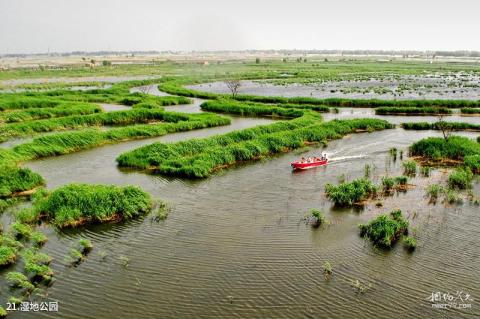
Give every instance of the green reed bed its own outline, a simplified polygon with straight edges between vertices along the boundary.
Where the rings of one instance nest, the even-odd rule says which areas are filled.
[[[87,223],[97,222],[116,221],[133,218],[144,214],[150,212],[153,206],[153,202],[149,194],[134,186],[126,186],[122,187],[111,185],[70,184],[57,189],[47,195],[37,203],[37,208],[40,214],[45,216],[48,221],[59,227],[68,227],[81,225]]]
[[[234,97],[239,101],[244,101],[266,103],[297,104],[322,105],[334,107],[365,107],[369,108],[388,107],[408,107],[421,108],[425,107],[444,108],[465,108],[480,107],[480,100],[448,100],[444,99],[434,100],[391,100],[369,99],[330,98],[322,99],[310,97],[292,97],[260,96],[252,95],[239,94]],[[184,85],[199,82],[186,79],[182,80],[167,80],[159,84],[159,89],[168,93],[176,95],[209,99],[228,98],[232,96],[229,94],[221,94],[198,91],[184,87]]]
[[[410,123],[401,123],[401,127],[407,130],[442,130],[446,125],[450,130],[459,131],[465,130],[476,131],[480,131],[480,125],[476,124],[461,122],[441,122],[440,124],[437,122],[433,123],[423,122],[412,122]]]
[[[207,111],[219,113],[224,113],[235,114],[243,116],[269,116],[273,117],[296,118],[300,117],[304,115],[305,111],[299,109],[291,108],[286,108],[263,104],[254,104],[244,103],[232,100],[215,100],[211,101],[208,101],[201,104],[201,109]]]
[[[86,115],[77,115],[58,118],[23,122],[19,123],[12,123],[0,127],[0,140],[4,141],[13,137],[34,135],[34,134],[47,132],[81,128],[82,127],[112,125],[129,125],[133,124],[155,122],[159,121],[170,122],[175,122],[188,120],[188,115],[179,113],[168,112],[158,109],[136,108],[136,109],[106,113],[101,113]]]
[[[388,215],[384,214],[379,216],[372,220],[367,224],[363,224],[359,225],[360,230],[360,234],[362,237],[366,237],[370,239],[374,245],[385,248],[389,248],[403,235],[408,235],[409,222],[402,216],[401,210],[392,211],[392,212]]]
[[[480,115],[480,108],[463,108],[460,110],[462,114],[473,115]]]
[[[378,188],[373,182],[368,179],[364,178],[360,178],[354,180],[350,182],[343,182],[338,185],[334,185],[329,183],[325,185],[325,193],[327,197],[331,200],[338,206],[351,206],[355,204],[359,204],[363,201],[376,195]]]
[[[133,125],[124,127],[114,128],[104,131],[97,129],[89,129],[71,132],[58,133],[39,137],[34,139],[30,142],[18,145],[9,150],[0,150],[0,162],[13,163],[24,161],[32,160],[44,157],[60,155],[71,153],[104,145],[124,141],[151,137],[162,136],[171,133],[231,124],[230,119],[214,114],[205,113],[201,114],[183,114],[178,119],[176,113],[165,114],[165,118],[175,122],[169,123],[148,124],[140,125]]]
[[[452,112],[451,110],[445,107],[380,107],[375,109],[375,114],[380,115],[422,115],[443,114],[451,114]]]
[[[279,122],[272,124],[234,132],[204,139],[196,139],[170,144],[155,143],[120,155],[117,159],[120,166],[144,169],[149,168],[160,174],[186,177],[191,178],[204,178],[209,176],[217,170],[238,163],[302,147],[307,143],[325,143],[329,140],[340,138],[344,135],[362,130],[374,131],[393,127],[387,121],[373,119],[362,119],[343,121],[332,121],[322,124],[319,119],[310,115],[304,117],[285,122]]]
[[[462,161],[468,156],[476,155],[480,155],[480,143],[476,142],[475,140],[459,136],[452,136],[447,139],[436,137],[431,137],[423,139],[411,145],[409,149],[411,155],[420,157],[426,160],[433,161],[451,160]]]
[[[63,102],[49,97],[44,97],[46,96],[38,97],[30,96],[24,93],[22,94],[0,94],[0,111],[13,110],[17,109],[40,108],[49,108],[56,107]]]
[[[23,110],[0,112],[0,122],[8,123],[29,121],[34,120],[52,118],[63,117],[73,115],[85,115],[103,112],[102,108],[99,106],[94,104],[80,103],[64,102],[55,107],[35,108],[30,108]]]
[[[36,187],[44,184],[44,179],[38,174],[34,172],[27,168],[22,168],[18,167],[13,164],[3,165],[0,162],[0,199],[3,198],[9,197],[18,193],[32,189]]]

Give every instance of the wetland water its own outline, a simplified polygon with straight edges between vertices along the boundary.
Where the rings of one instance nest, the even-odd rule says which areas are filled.
[[[274,96],[295,97],[300,96],[320,98],[332,98],[337,97],[367,99],[423,99],[457,99],[478,100],[480,93],[479,76],[470,75],[467,77],[451,77],[446,79],[442,77],[439,78],[422,76],[412,77],[403,77],[399,79],[381,80],[376,79],[351,81],[333,81],[322,83],[302,84],[304,83],[291,83],[283,85],[279,85],[266,81],[251,81],[247,80],[241,81],[241,86],[239,90],[239,94],[248,94],[264,96]],[[224,82],[212,82],[187,86],[191,89],[215,93],[231,93]]]
[[[424,196],[427,183],[444,177],[444,172],[437,170],[430,179],[418,177],[410,181],[417,186],[408,192],[388,197],[381,208],[369,204],[363,211],[334,209],[323,195],[325,183],[336,183],[339,175],[344,174],[350,178],[362,177],[365,163],[375,166],[372,175],[377,179],[386,173],[397,175],[401,173],[401,160],[392,161],[387,152],[392,146],[405,150],[411,143],[427,136],[440,136],[436,131],[406,131],[400,128],[371,133],[354,134],[332,142],[324,149],[312,148],[305,153],[291,152],[268,160],[244,165],[221,172],[209,179],[192,181],[118,170],[114,159],[121,153],[155,141],[172,142],[195,137],[202,137],[271,122],[271,120],[233,117],[232,125],[173,134],[157,138],[116,144],[68,155],[31,162],[26,165],[44,176],[50,189],[72,182],[135,184],[172,205],[172,211],[165,222],[153,222],[150,217],[119,224],[91,226],[73,231],[57,232],[50,228],[43,228],[50,238],[43,250],[54,258],[53,266],[57,281],[48,290],[48,300],[59,300],[60,313],[12,313],[12,317],[91,318],[320,318],[388,318],[397,317],[421,318],[444,317],[472,318],[480,315],[480,305],[474,300],[472,309],[460,310],[433,309],[428,299],[433,292],[468,292],[475,300],[480,298],[479,248],[476,240],[480,223],[478,208],[467,203],[461,206],[428,205]],[[399,243],[389,252],[376,250],[358,235],[357,225],[387,211],[400,207],[417,230],[419,246],[413,254],[408,254]],[[95,247],[86,260],[76,268],[63,267],[62,261],[70,246],[81,237],[89,238]],[[333,161],[326,167],[295,173],[290,172],[289,163],[300,156],[315,155],[325,151]],[[309,208],[321,208],[332,224],[320,229],[312,229],[301,220]],[[373,286],[364,294],[357,294],[349,282],[356,279]],[[328,260],[334,268],[334,276],[328,282],[323,279],[322,264]],[[339,118],[366,117],[363,110],[344,113],[326,115]],[[390,117],[402,122],[413,117]],[[471,138],[479,134],[464,133]],[[475,183],[475,192],[479,193],[479,185]]]
[[[49,298],[59,299],[62,318],[115,318],[198,318],[249,317],[266,318],[328,317],[337,318],[358,317],[362,318],[399,316],[409,312],[411,317],[435,317],[445,314],[445,310],[434,310],[426,299],[435,291],[467,291],[473,296],[480,295],[480,275],[477,270],[479,250],[475,240],[479,224],[478,207],[467,205],[460,207],[429,206],[423,197],[426,178],[415,179],[416,189],[384,200],[385,208],[367,207],[364,212],[349,210],[334,210],[322,194],[325,183],[334,182],[342,172],[352,178],[363,175],[363,163],[375,164],[374,174],[384,174],[385,170],[398,175],[400,165],[389,161],[387,150],[393,146],[404,149],[412,142],[432,132],[411,132],[395,129],[382,132],[357,134],[331,143],[326,150],[333,162],[327,167],[294,174],[289,170],[289,162],[299,157],[295,154],[284,154],[273,159],[232,169],[206,180],[192,182],[138,173],[122,172],[115,168],[114,157],[129,147],[126,143],[32,163],[30,167],[44,176],[50,188],[72,182],[136,184],[152,194],[170,202],[174,208],[165,222],[157,223],[147,218],[118,225],[89,226],[81,235],[92,240],[94,249],[86,261],[76,268],[66,268],[59,263],[54,263],[57,281],[49,290]],[[419,247],[415,253],[409,255],[399,244],[390,252],[377,251],[358,235],[357,224],[368,220],[377,214],[399,207],[409,216],[418,214],[411,222],[413,227],[419,227]],[[62,260],[68,246],[80,236],[80,231],[52,234],[44,250],[58,261]],[[332,224],[326,228],[313,230],[301,221],[305,211],[313,207],[324,209]],[[355,293],[349,282],[356,279],[372,284],[372,289],[360,296]],[[329,281],[324,281],[321,267],[326,260],[334,266],[335,276]],[[468,317],[479,309],[455,311],[455,317]],[[128,268],[122,266],[122,256],[129,258]],[[313,149],[304,155],[319,153],[320,149]],[[109,256],[102,260],[101,251],[107,252]]]

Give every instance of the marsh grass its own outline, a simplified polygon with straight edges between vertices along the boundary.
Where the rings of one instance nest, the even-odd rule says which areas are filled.
[[[417,171],[417,165],[415,161],[411,160],[406,160],[408,161],[404,161],[402,164],[404,171],[404,175],[411,176],[415,176]]]
[[[47,283],[51,281],[54,274],[53,270],[49,266],[52,260],[52,258],[46,254],[39,252],[37,248],[31,248],[25,249],[22,253],[22,257],[24,261],[24,268],[26,273],[32,276],[33,280]]]
[[[444,107],[386,107],[380,107],[375,109],[375,114],[380,115],[422,115],[443,114],[450,114],[453,112],[449,109]]]
[[[377,217],[366,224],[359,225],[361,236],[369,238],[375,246],[386,248],[390,248],[398,239],[402,235],[408,234],[408,229],[409,223],[402,215],[400,209],[392,212],[388,215],[384,214]]]
[[[92,249],[93,247],[93,245],[90,240],[86,239],[80,239],[79,242],[80,252],[84,255],[88,254]]]
[[[53,118],[69,116],[76,115],[86,115],[96,113],[100,113],[103,111],[101,107],[94,104],[64,102],[60,105],[55,107],[47,108],[31,108],[24,110],[4,112],[0,112],[0,122],[8,123],[29,121],[33,120]]]
[[[473,173],[471,172],[469,168],[463,169],[465,168],[457,168],[451,173],[450,174],[447,181],[448,187],[451,189],[460,189],[460,190],[472,188]]]
[[[440,195],[444,193],[444,189],[441,185],[437,184],[431,184],[427,187],[426,192],[426,193],[431,203],[435,203],[439,197]]]
[[[7,124],[0,128],[0,140],[7,140],[14,137],[34,135],[38,133],[43,133],[48,132],[82,128],[96,126],[96,127],[108,125],[115,126],[123,126],[135,124],[147,123],[155,121],[159,121],[175,123],[189,120],[189,116],[185,114],[164,111],[156,109],[137,108],[130,110],[105,113],[100,113],[85,115],[76,115],[50,119],[47,119]]]
[[[453,160],[462,161],[466,156],[473,155],[480,155],[480,144],[473,140],[465,137],[457,136],[452,136],[447,139],[435,137],[426,138],[414,143],[410,147],[410,153],[414,156],[419,156],[425,160],[435,162],[440,162],[443,160]]]
[[[410,122],[408,123],[401,123],[401,127],[407,130],[442,130],[445,122],[436,122],[432,123],[426,122]],[[446,122],[451,130],[456,131],[480,131],[480,125],[476,124],[460,122]]]
[[[33,246],[39,248],[43,246],[48,240],[47,236],[44,234],[40,232],[36,231],[31,234],[31,241]]]
[[[327,261],[325,261],[323,265],[322,265],[324,277],[326,281],[327,280],[330,279],[330,278],[333,274],[333,268],[329,262]]]
[[[0,198],[9,197],[18,193],[32,189],[36,187],[44,184],[44,179],[38,174],[34,172],[27,168],[22,168],[18,167],[13,164],[2,165],[0,161]]]
[[[325,186],[325,193],[327,197],[331,200],[338,206],[344,206],[361,205],[363,201],[369,198],[375,197],[379,188],[369,180],[364,178],[360,178],[354,180],[350,182],[345,182],[335,185],[327,183]]]
[[[71,184],[56,189],[45,198],[38,203],[38,208],[40,212],[46,215],[49,221],[58,227],[73,227],[87,223],[98,222],[115,221],[133,218],[144,214],[150,212],[152,205],[152,200],[149,194],[134,186],[129,186],[121,187],[110,185]]]
[[[308,224],[314,228],[318,228],[321,225],[326,223],[326,219],[324,213],[321,211],[317,209],[310,209],[305,219],[306,219],[307,224]]]
[[[170,144],[155,143],[120,155],[117,160],[120,166],[144,169],[150,169],[155,173],[166,175],[179,176],[193,178],[204,178],[209,176],[217,170],[231,166],[237,163],[256,159],[278,153],[285,152],[304,147],[308,143],[325,143],[329,140],[340,138],[346,134],[364,130],[369,131],[381,130],[392,127],[387,121],[371,119],[364,119],[340,121],[335,120],[325,123],[320,123],[317,117],[304,116],[287,122],[279,122],[203,139],[196,139]]]
[[[464,161],[465,167],[469,169],[475,174],[480,174],[480,154],[476,154],[478,155],[469,155],[464,157]]]
[[[409,252],[413,252],[416,249],[417,245],[417,239],[412,236],[404,236],[403,238],[403,242],[404,246]]]

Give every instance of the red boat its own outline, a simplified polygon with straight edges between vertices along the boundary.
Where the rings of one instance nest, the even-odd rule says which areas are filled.
[[[314,159],[309,162],[310,161],[296,161],[291,163],[291,167],[295,170],[296,169],[298,169],[302,170],[326,165],[328,163],[328,159],[314,158]]]

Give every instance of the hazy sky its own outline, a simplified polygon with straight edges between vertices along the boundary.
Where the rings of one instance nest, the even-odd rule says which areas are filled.
[[[315,0],[282,1],[278,0],[206,0],[202,1],[186,0],[80,0],[0,0],[0,53],[25,53],[54,51],[139,50],[299,49],[363,49],[480,50],[480,0],[441,1],[437,0],[333,0],[329,1]]]

